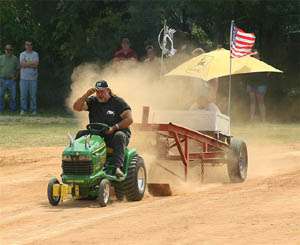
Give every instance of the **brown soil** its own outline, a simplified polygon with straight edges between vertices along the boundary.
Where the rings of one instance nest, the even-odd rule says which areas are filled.
[[[1,202],[0,239],[0,244],[110,244],[300,244],[300,145],[249,145],[250,164],[248,181],[241,184],[224,184],[208,181],[213,183],[203,184],[197,183],[182,185],[173,197],[152,197],[148,193],[141,202],[114,202],[105,208],[100,208],[95,201],[67,201],[57,207],[51,207],[48,203],[46,192],[47,182],[51,176],[60,176],[60,159],[62,148],[47,147],[18,149],[17,153],[13,150],[0,149],[1,154],[0,159]]]

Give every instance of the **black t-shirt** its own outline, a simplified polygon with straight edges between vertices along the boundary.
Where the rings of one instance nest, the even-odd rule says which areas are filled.
[[[110,126],[112,126],[122,121],[121,114],[126,110],[131,110],[130,106],[121,98],[117,96],[113,96],[106,102],[99,102],[99,101],[96,96],[92,96],[87,99],[88,110],[89,112],[89,119],[90,123],[104,123]],[[121,130],[130,134],[131,133],[129,128],[125,128],[127,129],[121,129]]]

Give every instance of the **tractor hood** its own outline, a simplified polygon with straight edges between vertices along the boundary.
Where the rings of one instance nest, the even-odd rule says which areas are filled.
[[[64,151],[63,150],[63,155],[73,155],[77,156],[81,155],[90,156],[95,152],[99,151],[102,149],[106,146],[104,141],[100,136],[96,135],[86,135],[88,136],[83,136],[77,139],[70,143],[70,146],[66,147]]]

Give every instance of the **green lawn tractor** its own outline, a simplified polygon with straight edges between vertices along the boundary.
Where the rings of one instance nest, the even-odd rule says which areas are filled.
[[[123,166],[124,177],[115,177],[115,164],[111,161],[112,149],[107,147],[104,141],[103,136],[104,132],[108,129],[108,125],[97,123],[87,125],[88,134],[75,139],[70,138],[70,145],[63,150],[62,159],[62,166],[61,183],[57,178],[53,178],[49,181],[47,193],[50,204],[54,206],[58,205],[60,201],[62,201],[68,198],[97,200],[102,207],[106,206],[109,202],[111,194],[111,190],[114,189],[117,200],[122,200],[126,197],[127,201],[138,201],[143,198],[146,186],[147,176],[143,158],[138,155],[135,149],[126,148],[125,153],[125,158]]]

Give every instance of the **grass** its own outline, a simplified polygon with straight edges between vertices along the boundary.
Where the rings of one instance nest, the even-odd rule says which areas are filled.
[[[36,117],[12,115],[8,114],[0,116],[0,148],[26,147],[57,146],[65,146],[69,143],[67,134],[70,133],[73,135],[80,129],[79,123],[76,119],[69,115],[64,116],[56,114],[49,114],[45,113]],[[267,143],[269,142],[282,144],[283,143],[300,143],[300,124],[290,124],[268,123],[264,124],[258,123],[252,124],[233,124],[231,130],[232,135],[248,142],[258,142]]]
[[[4,116],[0,116],[0,148],[20,147],[55,146],[65,146],[68,142],[68,138],[67,133],[75,134],[79,129],[78,123],[75,119],[71,117],[53,116],[40,116],[36,117],[22,116],[15,116],[8,115]]]
[[[258,141],[263,143],[266,142],[279,143],[279,144],[283,143],[287,144],[288,143],[300,143],[300,123],[293,123],[289,124],[285,123],[253,123],[249,124],[234,124],[231,131],[232,135],[238,138],[243,139],[247,141]]]

